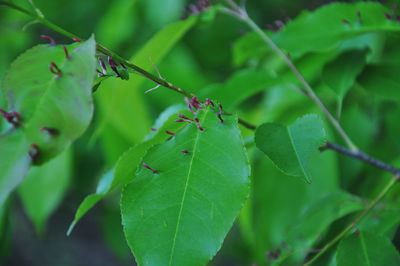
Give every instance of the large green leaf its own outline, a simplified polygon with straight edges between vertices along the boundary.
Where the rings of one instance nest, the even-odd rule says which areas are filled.
[[[175,105],[177,106],[172,106],[163,112],[154,124],[153,129],[157,129],[156,131],[152,131],[146,136],[145,141],[132,147],[121,156],[117,162],[113,170],[106,173],[101,179],[94,194],[88,195],[79,206],[73,221],[68,229],[67,236],[71,233],[76,224],[93,206],[107,195],[113,190],[119,187],[122,187],[129,183],[135,176],[137,168],[146,152],[152,146],[163,142],[170,137],[165,131],[167,130],[175,132],[181,129],[184,125],[184,123],[173,122],[180,117],[176,114],[181,113],[190,117],[190,112],[181,105]]]
[[[249,191],[249,168],[247,156],[237,123],[237,116],[224,116],[225,123],[221,123],[217,117],[216,112],[210,107],[198,114],[200,124],[204,131],[200,131],[193,123],[187,126],[168,142],[155,146],[149,150],[142,161],[157,170],[157,174],[144,167],[139,168],[136,178],[124,189],[121,201],[121,212],[126,237],[139,265],[204,265],[216,254],[241,207]]]
[[[391,242],[389,238],[371,233],[360,231],[351,235],[342,241],[339,246],[337,251],[336,260],[338,266],[350,266],[357,265],[361,266],[400,265],[400,256],[398,252]]]
[[[25,210],[35,226],[36,230],[39,234],[43,233],[46,221],[60,203],[69,185],[72,172],[71,152],[68,150],[55,158],[45,165],[33,167],[29,172],[18,190],[20,196]]]
[[[329,87],[335,92],[341,102],[347,92],[354,84],[358,75],[360,74],[366,63],[366,57],[368,50],[351,50],[345,52],[340,55],[333,61],[327,64],[324,68],[322,74],[322,78]]]
[[[295,123],[287,127],[276,123],[266,123],[257,128],[255,139],[257,147],[262,151],[284,172],[289,175],[304,177],[306,182],[311,182],[312,178],[307,167],[312,154],[325,143],[325,133],[322,121],[317,115],[312,114],[304,116],[296,121]]]
[[[62,46],[38,45],[18,57],[13,63],[4,78],[2,88],[7,99],[9,111],[15,111],[20,114],[23,128],[28,142],[38,145],[39,151],[34,163],[42,163],[57,155],[85,131],[91,119],[93,110],[91,91],[95,70],[95,41],[93,37],[77,48],[69,46],[69,60],[66,59]],[[62,75],[56,75],[50,72],[49,66],[52,61],[61,69]],[[51,134],[45,130],[40,130],[44,127],[55,129],[57,133]]]
[[[366,67],[366,68],[358,79],[358,81],[367,91],[385,99],[400,101],[400,65],[371,65]]]
[[[298,16],[287,24],[282,30],[277,33],[271,33],[267,32],[276,43],[280,47],[284,49],[294,57],[298,57],[310,52],[317,52],[326,51],[337,47],[344,41],[362,34],[377,32],[396,32],[400,31],[400,24],[395,20],[388,20],[383,13],[391,13],[388,9],[376,2],[359,2],[357,3],[334,3],[325,5],[314,11],[304,11]],[[239,39],[234,45],[235,63],[239,65],[251,58],[259,58],[268,54],[271,50],[256,33],[250,33]],[[356,13],[360,12],[361,21],[360,22]]]
[[[0,184],[0,205],[7,196],[22,180],[28,170],[33,156],[35,164],[40,164],[52,158],[61,152],[73,141],[83,133],[90,121],[93,109],[91,94],[91,90],[95,69],[95,42],[92,38],[81,45],[76,44],[69,46],[69,58],[67,61],[62,46],[39,45],[27,51],[16,59],[4,77],[2,89],[8,103],[8,111],[20,113],[21,124],[18,128],[10,130],[0,137]],[[50,62],[54,62],[61,71],[61,75],[56,75],[50,72],[49,68]],[[36,144],[38,148],[31,148],[31,144]],[[53,133],[42,129],[49,128]],[[37,154],[29,157],[29,153]]]

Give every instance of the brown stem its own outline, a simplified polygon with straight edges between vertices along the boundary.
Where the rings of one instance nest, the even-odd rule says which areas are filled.
[[[320,148],[320,151],[331,150],[333,150],[340,153],[354,158],[365,162],[376,167],[384,170],[390,172],[395,175],[395,176],[400,178],[400,169],[399,169],[388,164],[375,158],[374,158],[359,150],[356,151],[328,142],[325,145]]]

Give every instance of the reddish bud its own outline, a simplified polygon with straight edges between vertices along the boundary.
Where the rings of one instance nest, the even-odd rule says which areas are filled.
[[[146,164],[147,163],[142,162],[142,166],[143,166],[148,169],[150,170],[155,174],[159,173],[158,172]]]
[[[384,15],[388,20],[392,20],[392,16],[385,12]]]
[[[54,62],[51,62],[49,66],[50,71],[54,74],[58,76],[59,76],[63,73],[62,72]]]
[[[107,73],[107,69],[105,64],[102,58],[100,57],[98,58],[99,62],[99,63],[102,69],[102,73],[105,75]]]
[[[19,126],[21,121],[19,113],[15,112],[7,112],[4,110],[0,108],[0,112],[3,117],[10,123],[15,127]]]
[[[28,151],[30,152],[28,153],[32,160],[35,160],[39,154],[39,148],[37,144],[32,144],[30,145],[32,149],[33,150]]]
[[[192,120],[190,119],[184,115],[180,113],[178,113],[178,117],[188,120]]]
[[[102,72],[98,69],[96,67],[96,72],[98,73],[98,77],[103,77],[106,76],[102,73],[104,72]]]
[[[196,124],[197,128],[201,131],[205,131],[204,130],[197,121]]]
[[[40,35],[40,37],[46,39],[50,41],[50,44],[48,45],[53,46],[56,44],[54,40],[54,39],[49,36],[45,35]]]
[[[193,109],[191,105],[192,104],[188,104],[188,108],[194,115],[198,115],[197,114]]]
[[[66,60],[70,60],[70,58],[68,52],[68,51],[65,45],[63,45],[63,49],[66,57]]]
[[[206,106],[207,106],[211,105],[214,109],[214,105],[213,101],[208,98],[206,100]]]
[[[109,56],[108,57],[108,62],[112,70],[116,73],[116,77],[120,77],[120,75],[116,67],[117,65],[115,61]]]
[[[79,39],[74,37],[73,40],[74,41],[80,43],[81,43],[81,39],[80,41]]]
[[[182,150],[181,152],[185,154],[188,154],[190,152],[187,150]]]
[[[224,121],[222,117],[222,113],[220,112],[218,112],[217,115],[218,118],[220,119],[221,123],[224,123]]]
[[[358,229],[355,231],[355,235],[358,237],[360,233]]]
[[[166,131],[166,133],[173,136],[177,134],[169,131]]]
[[[39,130],[42,132],[46,132],[50,134],[51,135],[57,135],[59,134],[59,130],[55,129],[56,128],[43,127]]]

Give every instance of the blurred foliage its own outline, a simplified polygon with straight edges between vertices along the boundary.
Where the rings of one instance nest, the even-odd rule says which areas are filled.
[[[104,81],[94,95],[95,111],[91,126],[67,153],[30,173],[19,189],[0,208],[0,256],[5,265],[133,265],[133,258],[122,232],[119,202],[120,186],[109,192],[107,175],[121,155],[151,132],[151,127],[161,112],[172,105],[183,103],[181,95],[163,88],[143,95],[154,83],[132,73],[129,81],[110,79]],[[191,92],[220,100],[229,111],[237,111],[241,117],[257,125],[268,122],[290,125],[299,117],[312,112],[322,114],[308,99],[287,84],[299,85],[294,76],[277,56],[240,22],[223,15],[204,17],[200,22],[180,19],[189,0],[87,0],[61,0],[57,1],[35,0],[36,4],[49,20],[75,34],[87,38],[94,32],[97,41],[156,75],[150,56],[165,79]],[[250,196],[220,251],[209,265],[264,265],[268,264],[295,265],[309,257],[312,250],[321,246],[334,237],[347,222],[372,199],[387,182],[389,175],[361,162],[329,151],[312,155],[308,166],[313,182],[310,186],[298,178],[285,175],[249,140],[247,147],[252,167]],[[318,42],[322,33],[333,30],[318,24],[319,17],[310,20],[310,27],[304,28],[293,23],[288,30],[269,34],[290,53],[297,67],[340,121],[344,129],[362,150],[394,165],[398,165],[400,148],[398,137],[400,133],[399,80],[400,55],[398,32],[385,32],[398,26],[387,23],[382,13],[398,1],[383,1],[379,12],[367,8],[361,12],[376,12],[377,18],[369,21],[374,27],[358,28],[350,34],[340,35],[347,23],[330,24],[340,36]],[[0,80],[12,62],[27,49],[39,43],[48,43],[40,35],[50,35],[59,43],[73,42],[39,24],[32,24],[30,18],[11,9],[0,7]],[[370,250],[390,249],[392,261],[398,261],[398,255],[390,243],[400,244],[398,186],[359,226]],[[307,11],[334,1],[312,0],[287,1],[279,0],[267,1],[253,0],[247,3],[249,13],[264,30],[279,20],[286,23],[299,15],[306,21]],[[353,234],[341,242],[337,253],[333,250],[320,259],[318,266],[336,262],[340,265],[348,263],[349,249],[358,254],[363,242]],[[95,192],[95,201],[103,200],[81,220],[69,238],[64,235],[85,195]],[[356,9],[343,11],[339,8],[320,15],[345,16],[350,23],[357,23]],[[341,143],[340,138],[324,119],[328,140]],[[28,0],[13,0],[16,4],[31,8]],[[0,108],[6,105],[6,98],[0,92]],[[254,135],[245,128],[241,128],[244,138]],[[281,255],[277,261],[271,257],[278,248]],[[350,261],[363,265],[362,258],[355,257]],[[0,131],[7,129],[4,121],[0,119]],[[49,174],[45,167],[57,169]]]

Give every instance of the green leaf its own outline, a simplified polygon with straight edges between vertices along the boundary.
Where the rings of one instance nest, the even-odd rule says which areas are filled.
[[[129,183],[135,176],[137,168],[146,152],[152,146],[163,142],[171,136],[165,133],[166,130],[175,132],[184,127],[184,123],[179,123],[173,122],[178,118],[177,113],[179,112],[187,116],[190,116],[190,112],[182,106],[180,104],[169,108],[162,113],[155,123],[153,127],[157,131],[153,131],[146,136],[145,141],[132,147],[121,156],[117,162],[113,170],[105,174],[101,179],[97,187],[96,193],[87,196],[79,206],[74,219],[68,230],[67,235],[70,235],[77,222],[98,202],[111,192],[113,190],[119,187],[122,187]]]
[[[31,158],[28,153],[29,151],[29,146],[22,131],[18,129],[4,137],[0,137],[0,207],[7,198],[10,192],[16,188],[22,180],[25,175],[28,171],[31,162]]]
[[[366,68],[358,79],[359,84],[363,87],[368,91],[384,99],[399,101],[400,99],[400,65],[371,65],[366,67]]]
[[[400,24],[395,20],[388,20],[383,14],[391,12],[379,3],[371,2],[359,2],[357,3],[335,3],[324,5],[314,11],[304,11],[294,19],[287,23],[283,29],[277,33],[268,33],[278,46],[288,52],[294,57],[299,57],[310,52],[320,52],[330,50],[336,48],[344,41],[362,34],[377,32],[396,32],[400,31]],[[250,33],[239,39],[234,46],[234,56],[236,65],[240,65],[251,58],[257,59],[271,52],[270,48],[265,44],[261,38],[254,33]],[[357,14],[359,10],[362,22],[359,21]],[[349,23],[343,22],[346,19]]]
[[[136,178],[124,189],[121,201],[121,207],[122,219],[126,237],[139,265],[204,265],[216,254],[249,192],[249,168],[247,156],[237,123],[237,116],[224,116],[225,123],[221,123],[214,110],[210,107],[198,114],[200,124],[204,131],[200,131],[193,123],[187,126],[168,142],[155,146],[149,150],[142,161],[157,170],[157,175],[144,167],[139,168]],[[187,155],[181,150],[188,150]]]
[[[29,144],[35,144],[39,146],[38,154],[33,163],[40,164],[52,158],[60,153],[73,141],[83,133],[90,121],[93,109],[91,97],[91,90],[95,69],[95,42],[93,37],[72,51],[77,45],[68,46],[70,58],[66,60],[62,46],[39,45],[27,51],[16,59],[4,77],[2,89],[8,103],[8,111],[14,111],[20,114],[22,124],[17,128],[9,131],[0,137],[0,190],[0,205],[10,192],[20,183],[27,172],[32,160],[28,153],[33,151]],[[49,67],[50,62],[55,62],[62,72],[60,76],[50,72]],[[54,129],[58,132],[53,135],[42,129],[44,127]]]
[[[133,143],[137,143],[142,140],[150,126],[150,120],[143,93],[139,88],[145,80],[145,78],[136,76],[127,81],[116,79],[110,80],[104,83],[107,88],[101,89],[101,94],[99,95],[100,105],[105,115],[105,119],[109,122],[127,138]],[[154,64],[157,64],[174,46],[195,23],[198,17],[192,17],[186,20],[176,22],[166,26],[153,37],[137,54],[132,57],[130,61],[139,66],[147,71],[154,71],[154,68],[149,59],[150,55]]]
[[[100,180],[95,194],[88,195],[79,206],[76,212],[74,219],[69,228],[67,232],[68,237],[71,233],[76,224],[94,205],[98,202],[109,192],[113,178],[114,174],[114,169],[113,169],[104,174],[103,176]]]
[[[389,238],[371,233],[360,231],[359,234],[355,233],[341,241],[337,250],[336,261],[338,266],[343,266],[350,265],[348,266],[358,265],[362,266],[364,265],[368,266],[389,265],[400,265],[400,256],[398,252],[391,242]]]
[[[257,128],[255,136],[256,146],[262,151],[275,163],[277,167],[287,174],[290,175],[304,177],[306,182],[310,183],[312,179],[308,169],[308,163],[313,153],[325,143],[325,132],[322,121],[317,115],[311,114],[298,119],[295,123],[287,127],[276,123],[266,123]]]
[[[62,46],[38,45],[24,53],[15,60],[4,77],[2,89],[7,99],[9,111],[17,111],[21,117],[23,130],[29,143],[33,143],[39,146],[39,154],[33,163],[40,164],[56,156],[85,131],[92,117],[93,109],[91,90],[96,67],[95,56],[95,41],[93,37],[72,51],[73,46],[68,46],[70,59],[66,60]],[[50,72],[49,67],[51,62],[55,63],[61,71],[62,75],[56,75]],[[44,127],[55,129],[58,133],[53,135],[45,130],[40,130]]]
[[[364,50],[353,50],[347,51],[341,54],[333,61],[327,64],[324,68],[322,74],[322,78],[327,85],[335,92],[341,102],[344,97],[348,91],[354,84],[357,77],[360,74],[366,63],[366,58],[368,50]]]
[[[361,199],[344,191],[338,189],[331,192],[326,193],[304,208],[303,212],[300,218],[302,222],[290,229],[288,244],[296,249],[307,248],[311,248],[313,244],[318,238],[328,227],[334,221],[351,213],[364,209],[365,207]]]
[[[72,161],[70,149],[55,158],[45,165],[33,167],[29,172],[18,190],[20,196],[25,210],[35,226],[36,230],[39,234],[43,233],[46,222],[48,218],[54,211],[60,203],[70,182],[72,171]]]

